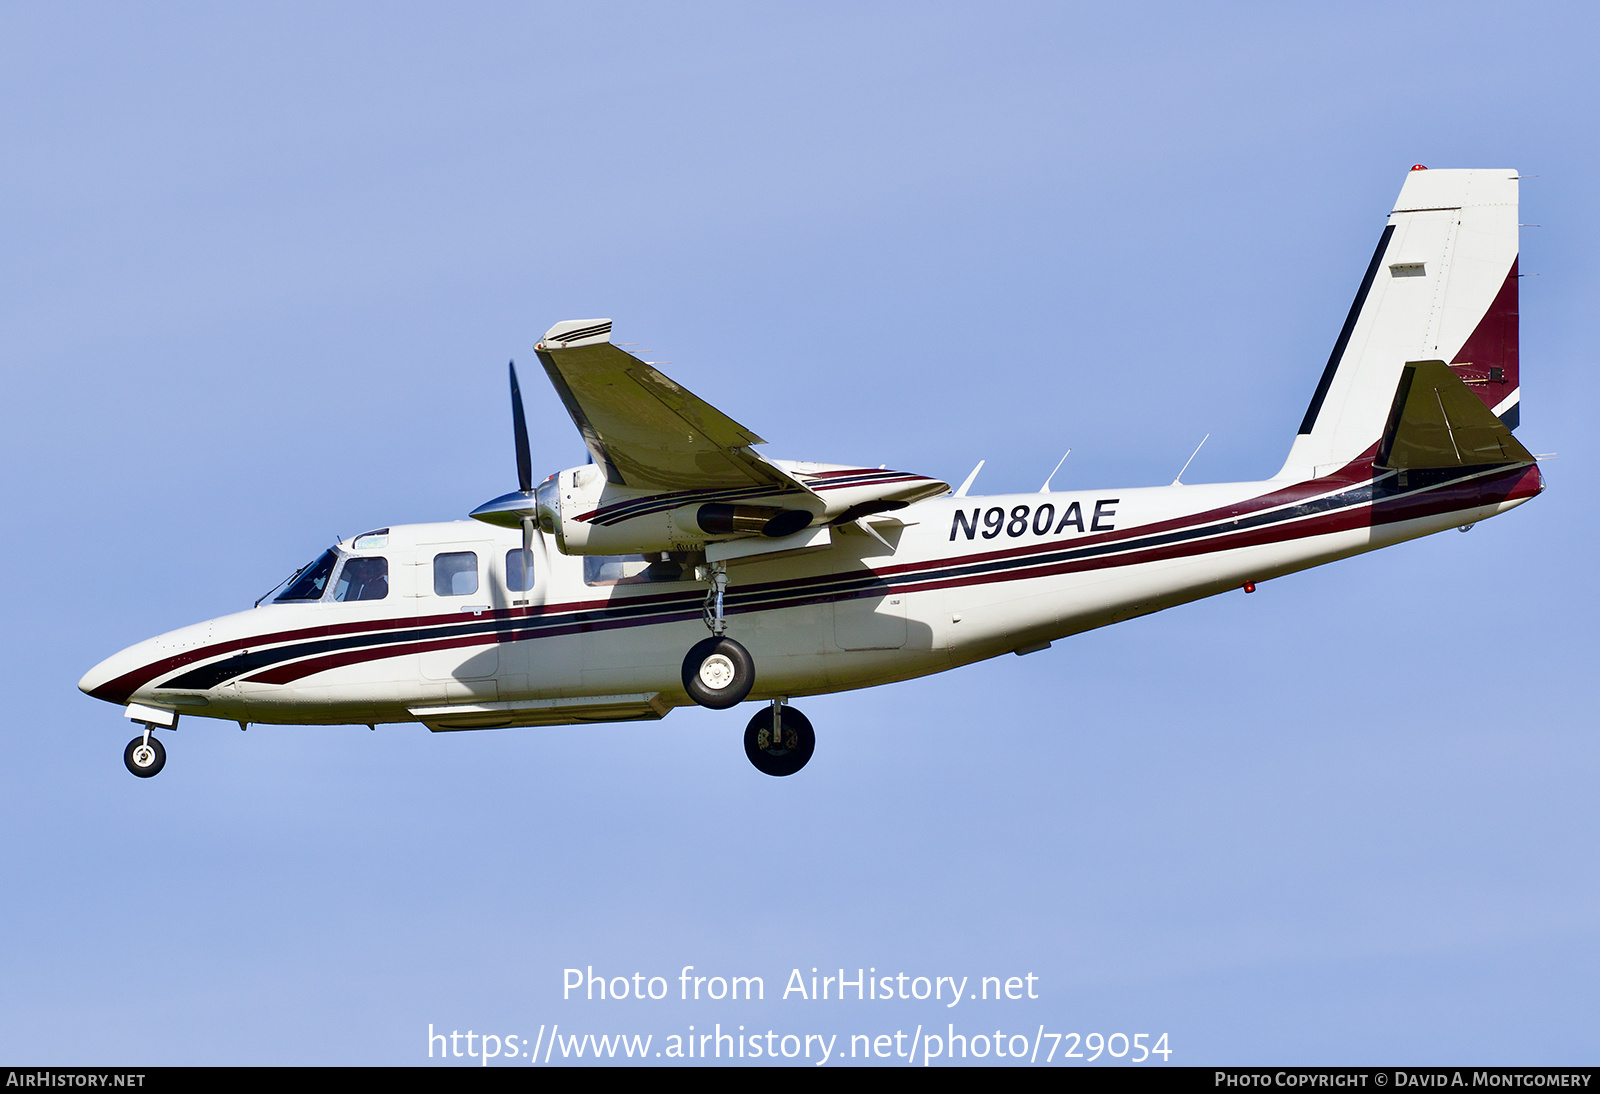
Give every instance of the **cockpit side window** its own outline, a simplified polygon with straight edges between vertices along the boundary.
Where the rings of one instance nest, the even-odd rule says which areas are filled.
[[[380,600],[386,598],[388,591],[388,563],[386,557],[376,556],[348,557],[339,573],[333,597],[333,601],[342,602]]]
[[[437,554],[434,559],[434,593],[440,596],[456,596],[467,595],[477,592],[479,586],[477,553],[468,551]]]
[[[320,600],[326,590],[328,582],[339,559],[337,550],[329,549],[301,572],[283,593],[276,597],[274,602],[288,602],[297,601],[306,602]]]

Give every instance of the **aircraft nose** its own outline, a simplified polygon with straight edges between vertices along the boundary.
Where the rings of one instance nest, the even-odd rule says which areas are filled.
[[[91,697],[100,698],[97,692],[110,678],[106,670],[107,662],[103,661],[91,669],[78,681],[78,689]]]
[[[120,705],[125,705],[133,689],[120,679],[137,666],[133,650],[137,647],[130,647],[107,658],[89,670],[78,682],[79,689],[89,696]]]

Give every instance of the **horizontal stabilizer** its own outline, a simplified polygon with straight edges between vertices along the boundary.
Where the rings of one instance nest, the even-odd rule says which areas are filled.
[[[1375,464],[1380,467],[1401,470],[1463,467],[1536,462],[1506,426],[1443,360],[1408,362],[1403,367]]]

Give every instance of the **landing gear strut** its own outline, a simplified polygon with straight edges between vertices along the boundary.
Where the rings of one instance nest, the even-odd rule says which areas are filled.
[[[708,567],[711,586],[704,608],[704,619],[713,636],[694,645],[683,660],[681,677],[685,690],[694,703],[713,709],[724,709],[734,706],[746,698],[754,682],[753,658],[742,644],[726,636],[726,623],[723,609],[727,578],[725,563],[713,563]]]
[[[711,563],[707,568],[710,587],[703,609],[703,620],[714,637],[723,637],[726,632],[726,622],[724,616],[724,599],[728,581],[725,562]]]
[[[142,735],[133,739],[125,748],[124,757],[125,766],[134,775],[143,778],[153,777],[161,771],[166,761],[166,752],[161,742],[152,735],[151,728],[147,725]]]
[[[815,736],[810,721],[800,712],[776,699],[752,718],[747,726],[744,737],[745,751],[752,764],[764,774],[779,777],[791,775],[802,769],[811,758],[815,745]]]

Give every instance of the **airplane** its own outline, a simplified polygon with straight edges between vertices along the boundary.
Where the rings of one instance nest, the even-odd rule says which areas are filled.
[[[557,322],[533,348],[591,457],[534,485],[527,426],[514,362],[509,370],[518,488],[471,511],[472,520],[382,527],[337,543],[283,582],[271,602],[142,641],[94,666],[78,685],[88,695],[120,705],[140,730],[123,752],[128,771],[147,778],[163,769],[166,749],[152,730],[174,730],[185,715],[257,724],[415,723],[445,731],[658,719],[689,703],[719,709],[760,701],[743,734],[747,758],[765,775],[792,776],[812,758],[816,732],[790,699],[912,679],[1007,653],[1030,654],[1074,634],[1261,582],[1503,513],[1543,491],[1537,460],[1519,441],[1518,178],[1516,170],[1430,170],[1418,164],[1409,171],[1280,471],[1266,481],[1061,491],[974,497],[969,492],[982,463],[959,485],[903,471],[770,459],[755,449],[766,441],[611,341],[610,319]]]

